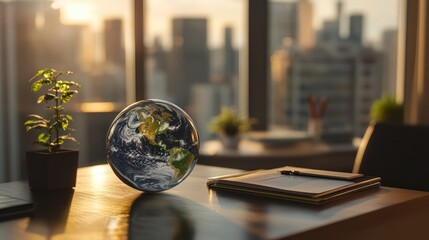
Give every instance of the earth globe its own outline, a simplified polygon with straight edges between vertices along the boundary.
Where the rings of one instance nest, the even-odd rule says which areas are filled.
[[[120,112],[113,121],[108,131],[106,139],[106,150],[107,160],[117,177],[125,183],[132,187],[145,192],[158,192],[170,189],[181,183],[192,171],[198,159],[199,147],[199,137],[194,123],[187,113],[177,106],[169,102],[155,99],[139,101],[130,105]]]

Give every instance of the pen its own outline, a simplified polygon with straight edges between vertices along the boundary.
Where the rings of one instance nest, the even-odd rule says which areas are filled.
[[[312,172],[293,170],[282,170],[280,171],[281,175],[302,176],[314,177],[323,178],[335,179],[344,180],[350,180],[364,176],[361,174],[345,173],[341,172],[337,172],[319,171],[310,171]]]
[[[281,175],[301,176],[314,177],[321,178],[338,179],[345,179],[344,177],[332,175],[325,174],[319,173],[306,172],[295,170],[282,170],[280,171]]]
[[[283,175],[301,175],[301,172],[296,170],[282,170],[279,172]]]
[[[325,178],[338,179],[342,179],[341,177],[328,175],[324,174],[312,173],[299,171],[297,170],[282,170],[280,171],[281,175],[285,175],[300,176],[305,176],[314,177]]]

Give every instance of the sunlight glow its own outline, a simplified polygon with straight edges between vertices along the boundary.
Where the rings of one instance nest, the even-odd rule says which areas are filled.
[[[91,168],[91,174],[92,186],[94,186],[96,188],[101,187],[107,179],[106,178],[106,170],[107,168],[103,166],[95,166]]]
[[[80,105],[80,110],[83,112],[112,112],[119,109],[119,105],[113,102],[85,102]]]
[[[69,2],[71,1],[67,2],[63,2],[63,3],[60,9],[61,9],[61,20],[63,24],[85,24],[89,23],[93,20],[96,15],[93,8],[92,4],[90,2],[78,1]]]

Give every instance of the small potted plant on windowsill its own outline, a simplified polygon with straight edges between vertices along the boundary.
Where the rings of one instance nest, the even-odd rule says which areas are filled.
[[[250,130],[252,125],[252,121],[245,117],[239,115],[231,109],[227,107],[222,107],[221,113],[213,118],[210,123],[209,128],[212,133],[216,133],[225,149],[230,150],[237,149],[241,138],[241,134],[246,132]]]
[[[376,100],[373,104],[371,108],[370,114],[371,116],[371,120],[379,122],[383,122],[397,124],[403,124],[404,120],[404,108],[403,104],[399,103],[393,96],[385,96],[381,98]]]
[[[45,150],[27,151],[27,165],[29,186],[33,190],[50,190],[69,189],[75,187],[78,162],[78,150],[61,149],[61,146],[67,141],[77,142],[70,132],[74,129],[69,128],[69,122],[72,121],[72,116],[64,112],[63,104],[69,102],[78,91],[76,90],[81,85],[73,81],[61,79],[74,73],[67,71],[57,71],[54,69],[42,69],[37,72],[30,81],[34,81],[31,87],[31,92],[37,92],[42,89],[46,92],[38,97],[37,103],[45,103],[47,108],[52,114],[50,118],[45,118],[36,114],[29,115],[29,119],[24,123],[27,131],[37,130],[41,132],[34,143],[45,147]]]

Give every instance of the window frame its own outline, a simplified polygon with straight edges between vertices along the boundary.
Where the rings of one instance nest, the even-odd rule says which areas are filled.
[[[427,110],[429,107],[429,41],[429,4],[424,0],[404,0],[405,14],[403,25],[405,26],[405,39],[403,44],[405,49],[403,66],[404,64],[403,79],[403,98],[405,113],[405,123],[417,125],[429,125],[429,113]]]

